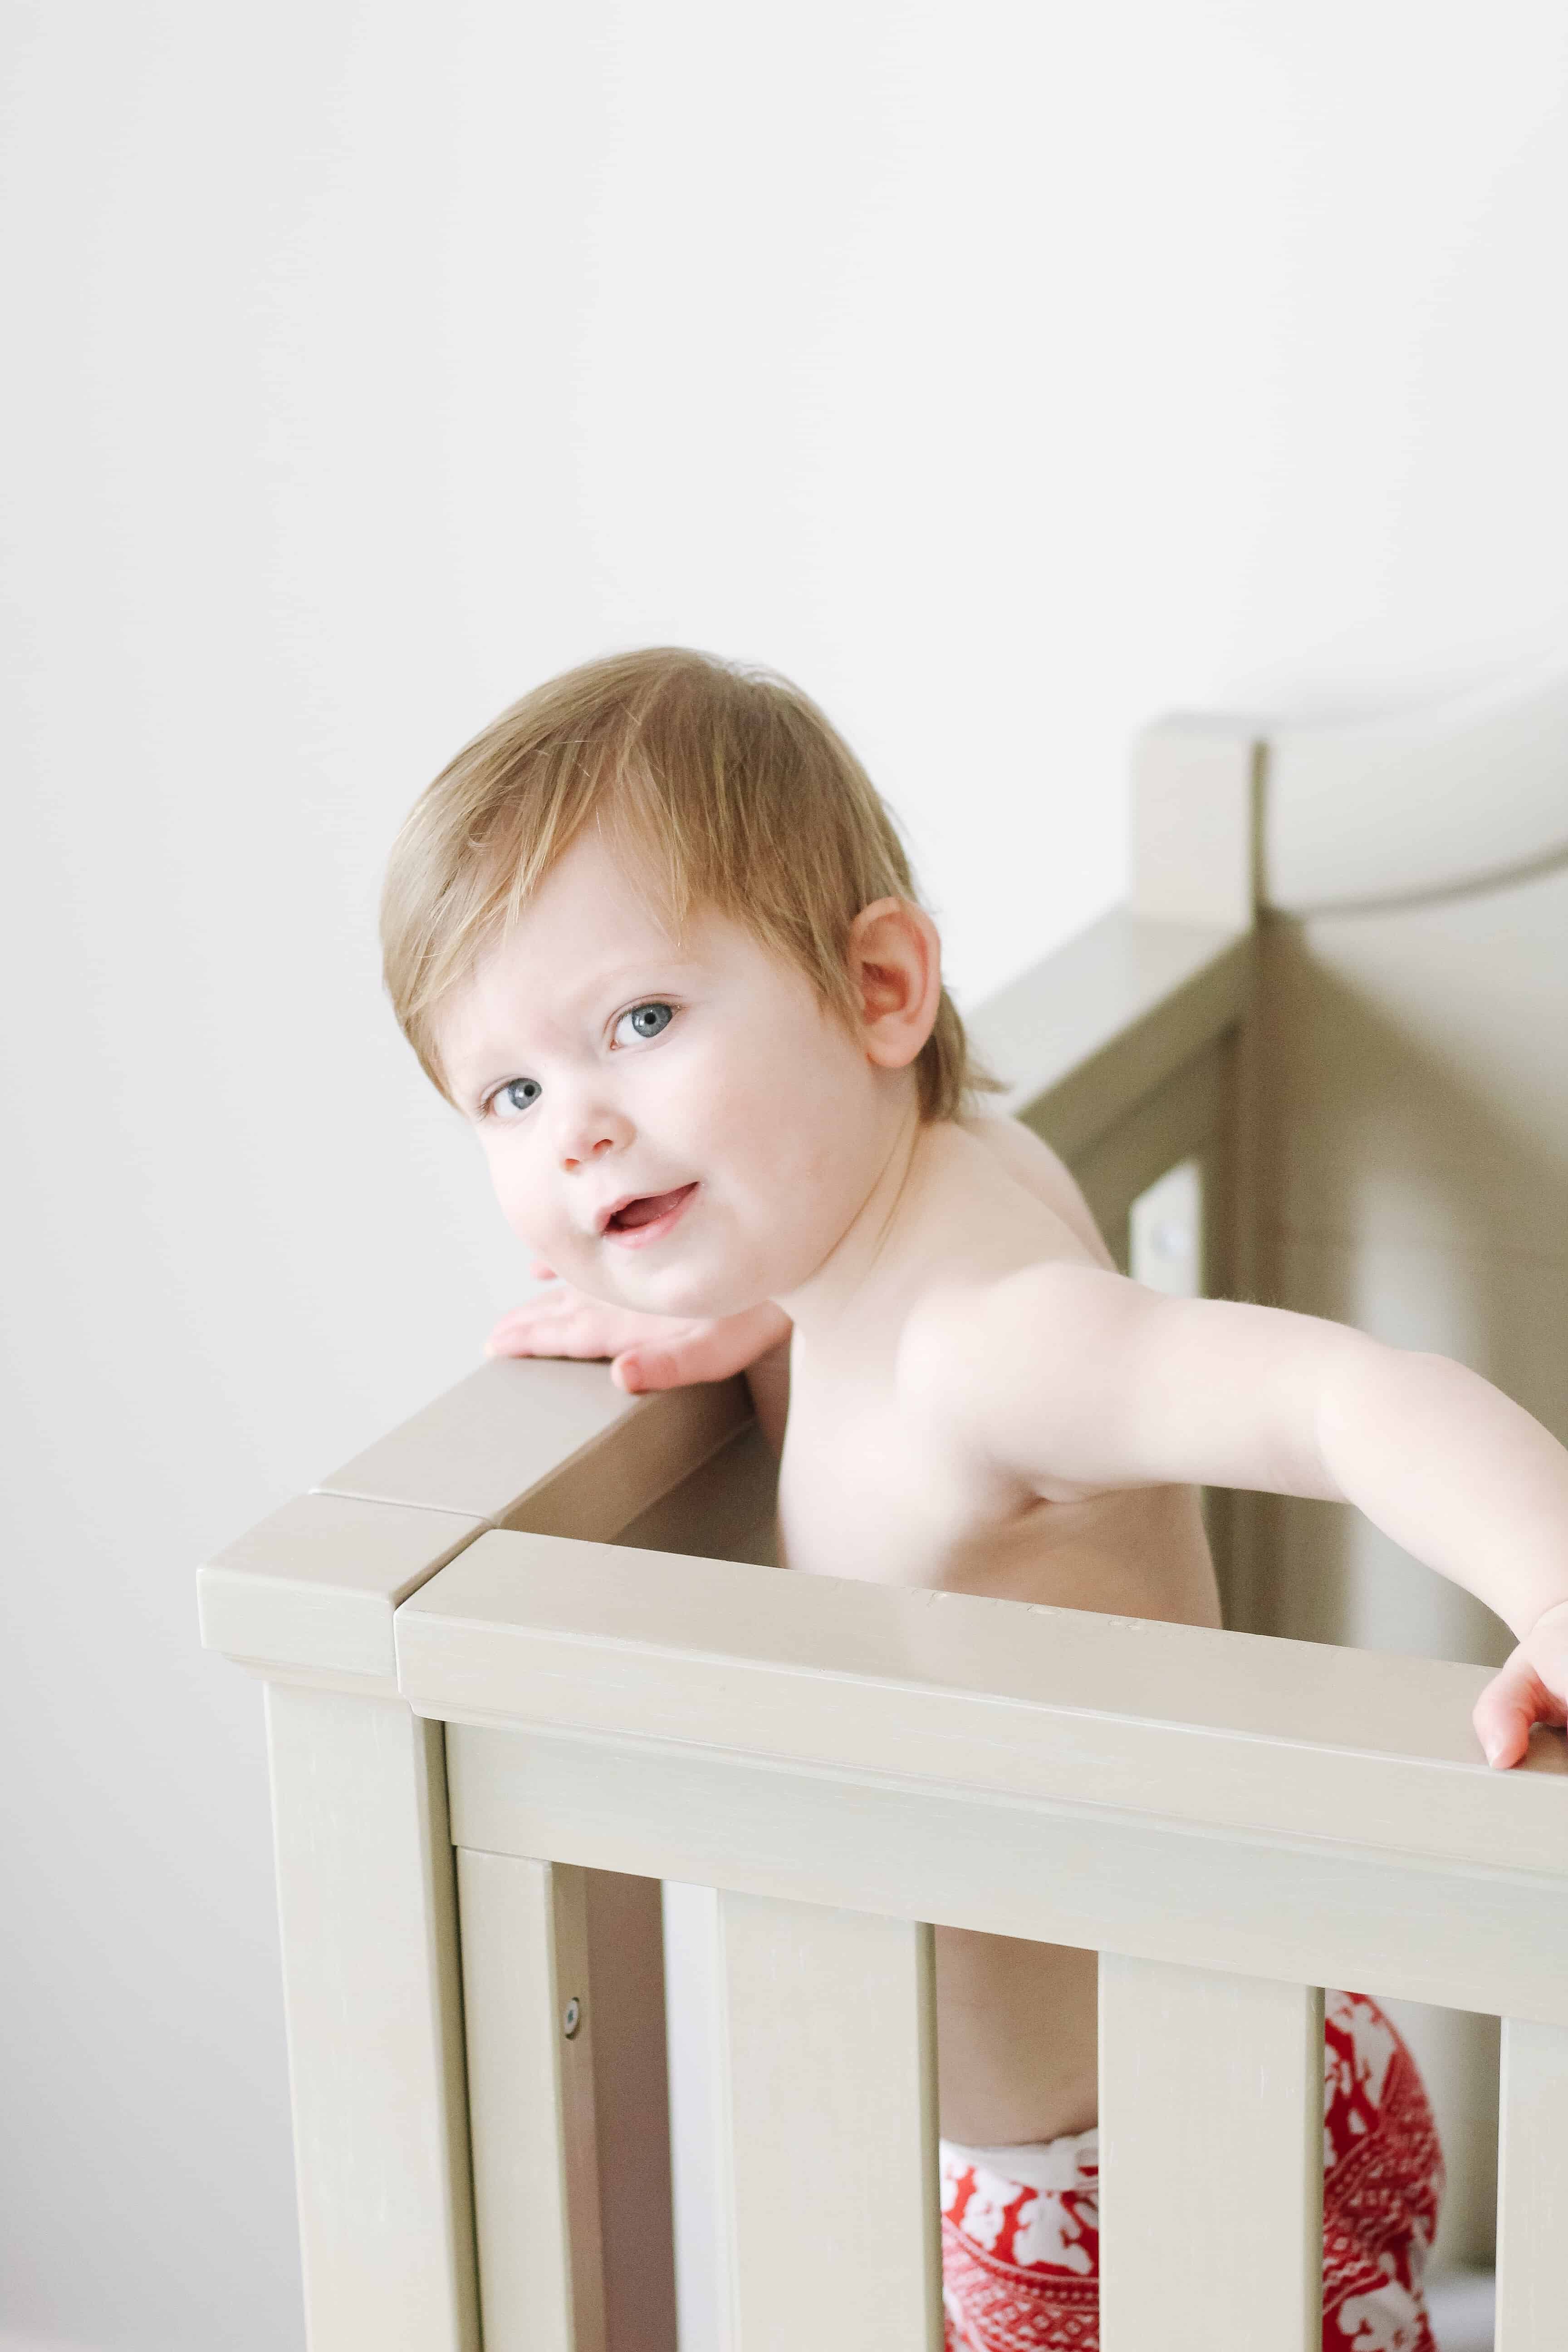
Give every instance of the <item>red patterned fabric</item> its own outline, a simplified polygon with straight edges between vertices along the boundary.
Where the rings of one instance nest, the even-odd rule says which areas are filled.
[[[1323,2352],[1436,2352],[1421,2290],[1422,2267],[1434,2236],[1443,2179],[1441,2153],[1426,2095],[1408,2049],[1385,2014],[1369,1998],[1331,1990],[1325,1997]],[[942,2146],[943,2272],[947,2352],[1099,2352],[1099,2232],[1098,2135],[1093,2131],[1026,2150],[974,2151]],[[992,2168],[1011,2154],[1026,2180]]]

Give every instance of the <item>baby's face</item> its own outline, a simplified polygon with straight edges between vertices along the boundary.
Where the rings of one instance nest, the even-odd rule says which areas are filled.
[[[863,1203],[885,1146],[886,1083],[848,1030],[825,1010],[806,977],[722,917],[696,910],[679,941],[659,923],[596,834],[584,833],[557,864],[518,923],[446,1008],[437,1039],[453,1097],[477,1128],[507,1222],[562,1276],[597,1297],[668,1315],[724,1315],[788,1293],[814,1275]]]

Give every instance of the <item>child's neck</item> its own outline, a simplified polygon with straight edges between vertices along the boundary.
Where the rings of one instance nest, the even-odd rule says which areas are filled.
[[[867,1154],[870,1179],[862,1202],[837,1243],[811,1276],[777,1299],[807,1345],[840,1349],[880,1323],[885,1308],[906,1289],[918,1251],[917,1239],[934,1159],[940,1156],[948,1128],[921,1121],[913,1088]]]

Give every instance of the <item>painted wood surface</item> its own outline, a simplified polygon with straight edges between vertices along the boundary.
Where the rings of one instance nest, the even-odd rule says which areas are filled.
[[[280,1923],[309,2346],[321,2352],[479,2352],[465,2085],[455,1887],[439,1726],[419,1723],[401,1701],[272,1686],[267,1697]]]
[[[602,2221],[595,2129],[594,2067],[595,2005],[589,1970],[585,1873],[565,1864],[465,1852],[458,1856],[474,2184],[485,2352],[606,2352]]]
[[[1139,913],[1158,919],[1248,929],[1253,922],[1258,889],[1263,749],[1258,727],[1243,719],[1176,715],[1144,730],[1133,748],[1131,903]]]
[[[1502,1775],[1485,1767],[1468,1719],[1483,1670],[1427,1660],[1384,1657],[1180,1625],[497,1532],[480,1538],[401,1608],[397,1621],[402,1685],[416,1709],[452,1720],[545,1725],[606,1736],[637,1735],[945,1786],[1126,1809],[1192,1826],[1376,1847],[1444,1862],[1541,1870],[1561,1883],[1568,1864],[1568,1761],[1561,1735],[1538,1730],[1527,1766]]]
[[[1568,1885],[1532,1872],[1444,1867],[1330,1841],[1212,1835],[1115,1808],[1054,1804],[984,1792],[959,1794],[867,1771],[783,1767],[682,1745],[456,1728],[448,1736],[455,1819],[463,1841],[495,1851],[552,1852],[585,1864],[979,1930],[1295,1981],[1354,1984],[1374,1994],[1568,2022]]]
[[[1323,2029],[1321,1990],[1104,1954],[1100,1968],[1100,2337],[1104,2352],[1319,2352],[1321,2333]]]
[[[1224,926],[1176,922],[1140,917],[1124,907],[1112,910],[978,1007],[968,1023],[982,1059],[1011,1083],[1000,1107],[1021,1117],[1070,1162],[1168,1077],[1242,1016],[1248,1000],[1251,967],[1250,935]]]
[[[1122,1271],[1131,1270],[1131,1215],[1135,1202],[1171,1170],[1187,1159],[1207,1160],[1217,1142],[1226,1104],[1230,1046],[1228,1031],[1165,1079],[1075,1160],[1072,1170],[1100,1228]]]
[[[1496,2352],[1558,2352],[1568,2335],[1568,2025],[1543,2025],[1510,2018],[1504,2021],[1498,2205],[1498,2294]]]
[[[1521,878],[1568,858],[1568,674],[1559,670],[1502,688],[1346,724],[1274,727],[1268,751],[1264,892],[1268,904],[1284,911],[1308,914],[1335,906],[1384,904]]]
[[[918,1924],[731,1893],[719,1902],[725,2132],[728,2146],[733,2352],[939,2352],[942,2336],[937,2200],[934,2024],[931,1931]]]
[[[301,1665],[317,1672],[364,1677],[364,1695],[396,1693],[393,1617],[397,1605],[485,1527],[476,1517],[319,1493],[294,1497],[198,1571],[198,1602],[203,1644],[267,1670]]]
[[[524,1360],[489,1362],[307,1496],[295,1498],[206,1563],[197,1574],[203,1642],[279,1679],[289,1674],[352,1685],[361,1675],[366,1696],[395,1688],[391,1616],[402,1601],[478,1532],[501,1526],[589,1533],[608,1540],[692,1475],[751,1422],[749,1398],[740,1379],[630,1399],[613,1387],[605,1365]]]

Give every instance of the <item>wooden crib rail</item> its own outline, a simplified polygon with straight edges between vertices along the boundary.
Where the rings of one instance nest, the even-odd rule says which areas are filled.
[[[1538,1730],[1527,1765],[1505,1775],[1488,1769],[1468,1721],[1482,1669],[539,1537],[484,1536],[397,1612],[401,1685],[416,1711],[449,1723],[456,1842],[988,1930],[1315,1983],[1372,1982],[1384,1992],[1568,2026],[1568,1765],[1561,1736]]]
[[[225,1549],[197,1573],[202,1641],[276,1680],[295,1679],[372,1696],[397,1691],[392,1621],[397,1605],[481,1531],[500,1528],[613,1538],[747,1428],[752,1407],[741,1379],[632,1399],[614,1388],[602,1364],[521,1360],[489,1363]]]

